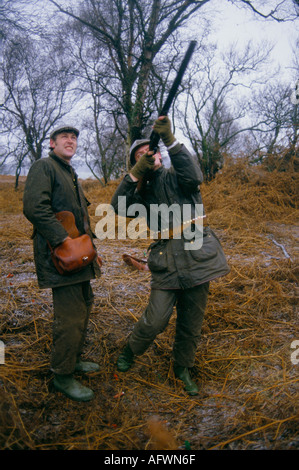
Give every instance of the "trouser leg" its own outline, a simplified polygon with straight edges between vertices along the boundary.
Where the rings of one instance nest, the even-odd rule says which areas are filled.
[[[51,370],[56,374],[73,374],[76,362],[82,350],[83,345],[86,333],[89,315],[93,301],[93,295],[91,286],[89,281],[78,284],[54,288],[52,289],[53,295],[54,320],[53,323],[53,343],[51,361]]]
[[[81,339],[81,341],[78,348],[77,359],[78,361],[81,355],[86,337],[88,323],[91,311],[93,306],[94,296],[90,282],[86,282],[88,283],[83,283],[83,295],[86,307],[86,314],[85,321],[83,327],[83,333]]]
[[[135,325],[134,329],[129,339],[128,343],[132,351],[136,355],[142,355],[152,343],[158,334],[165,330],[170,318],[176,301],[176,290],[152,290],[150,296],[148,305],[141,317]]]
[[[209,289],[209,283],[205,283],[190,289],[182,290],[178,293],[177,308],[176,332],[173,350],[174,361],[175,365],[189,368],[193,367],[195,358],[196,351],[200,337],[203,320],[206,307]]]

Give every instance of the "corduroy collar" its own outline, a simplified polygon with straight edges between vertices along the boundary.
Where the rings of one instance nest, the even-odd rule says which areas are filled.
[[[52,158],[64,167],[71,173],[77,174],[76,173],[73,167],[67,163],[61,158],[57,156],[54,152],[55,151],[50,151],[49,154],[50,157]]]

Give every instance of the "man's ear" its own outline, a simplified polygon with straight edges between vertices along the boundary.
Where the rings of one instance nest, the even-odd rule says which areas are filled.
[[[55,146],[55,141],[52,139],[50,139],[50,148],[54,148]]]

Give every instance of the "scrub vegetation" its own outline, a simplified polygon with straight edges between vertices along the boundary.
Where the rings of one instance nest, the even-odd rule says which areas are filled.
[[[222,169],[213,180],[202,185],[202,194],[210,225],[220,239],[231,268],[230,274],[211,283],[210,295],[195,366],[192,375],[200,387],[199,396],[191,397],[184,392],[182,383],[173,376],[171,354],[175,324],[175,313],[165,331],[127,373],[118,372],[115,365],[116,359],[136,321],[146,306],[149,292],[150,274],[146,271],[137,271],[124,263],[122,257],[126,253],[144,259],[150,240],[95,240],[104,262],[101,279],[93,281],[95,303],[89,326],[84,359],[96,361],[102,366],[100,372],[83,376],[80,380],[95,391],[95,399],[87,403],[75,403],[51,388],[52,375],[49,370],[52,330],[51,290],[39,290],[36,281],[31,239],[32,227],[22,214],[22,197],[24,178],[20,180],[18,192],[14,190],[14,177],[1,176],[1,296],[0,337],[5,347],[4,364],[0,364],[0,449],[61,450],[116,450],[189,449],[286,450],[299,448],[298,405],[299,355],[299,337],[297,299],[298,259],[296,249],[298,238],[298,175],[293,164],[285,169],[272,162],[272,172],[267,165],[250,166],[245,158],[235,160],[227,159]],[[95,180],[82,181],[85,193],[92,204],[89,208],[93,229],[98,221],[94,211],[99,203],[109,203],[119,181],[111,181],[104,187]]]

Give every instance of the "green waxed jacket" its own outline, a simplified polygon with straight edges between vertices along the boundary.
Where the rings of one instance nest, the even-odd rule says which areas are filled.
[[[190,238],[186,239],[184,235],[179,238],[173,238],[156,241],[151,244],[148,260],[148,265],[152,273],[151,287],[155,289],[181,289],[190,288],[227,274],[230,270],[220,243],[213,230],[209,227],[204,227],[202,231],[202,244],[200,248],[186,250],[186,241],[190,242]],[[120,196],[126,196],[126,211],[131,206],[129,214],[132,214],[132,205],[141,204],[146,210],[148,227],[151,221],[152,208],[156,205],[177,205],[183,209],[184,205],[189,205],[192,209],[190,217],[194,217],[194,208],[196,204],[201,205],[202,201],[199,187],[203,180],[201,169],[196,159],[192,157],[184,145],[176,148],[176,151],[169,152],[172,165],[170,169],[162,167],[152,173],[151,177],[142,193],[137,192],[137,185],[128,174],[124,177],[113,196],[111,203],[116,213],[120,213]],[[158,228],[160,231],[164,221],[160,219]],[[169,224],[175,225],[169,213]]]
[[[23,212],[26,218],[33,224],[34,230],[33,240],[35,265],[39,288],[50,288],[74,284],[92,279],[100,275],[100,269],[95,261],[77,273],[65,276],[60,275],[53,264],[48,243],[53,247],[59,245],[69,235],[54,214],[61,211],[69,211],[74,214],[77,227],[80,233],[84,233],[84,213],[89,221],[87,206],[88,202],[84,196],[82,188],[72,167],[66,163],[51,151],[49,157],[38,160],[31,167],[27,176],[23,199]],[[91,229],[88,234],[93,237]],[[80,199],[78,192],[80,190]]]

